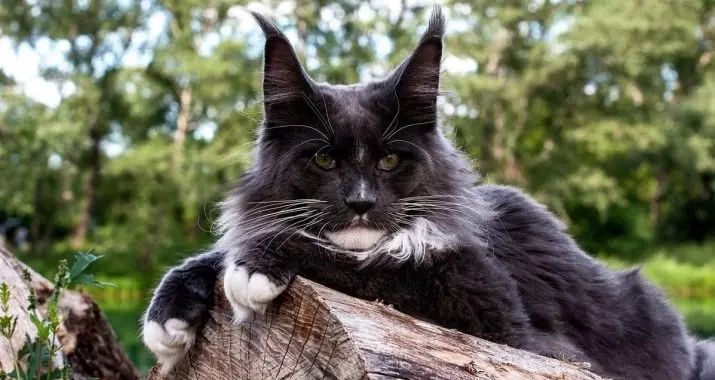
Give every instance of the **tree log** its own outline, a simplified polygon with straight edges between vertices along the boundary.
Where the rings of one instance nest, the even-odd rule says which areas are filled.
[[[356,299],[302,278],[296,278],[286,292],[262,315],[251,322],[238,325],[232,323],[230,306],[224,297],[221,283],[217,285],[215,303],[209,320],[197,337],[196,342],[183,361],[163,377],[156,366],[152,371],[148,380],[175,379],[338,379],[342,380],[361,379],[556,379],[591,380],[602,379],[585,369],[587,363],[575,364],[540,356],[447,329],[413,318],[395,310],[388,305]]]
[[[114,332],[96,303],[88,296],[80,292],[64,290],[59,302],[59,309],[64,318],[58,338],[62,346],[62,353],[71,366],[71,377],[75,379],[94,378],[103,379],[130,380],[139,379],[139,375],[116,338]],[[36,272],[26,266],[0,245],[0,283],[6,282],[10,287],[12,294],[10,314],[18,316],[18,324],[12,344],[15,351],[21,347],[27,333],[32,339],[37,333],[29,320],[27,307],[30,289],[21,276],[23,269],[28,269],[31,275],[31,286],[35,291],[38,301],[38,309],[42,312],[54,287],[52,283]],[[0,336],[0,367],[7,372],[12,371],[14,356],[6,339]]]

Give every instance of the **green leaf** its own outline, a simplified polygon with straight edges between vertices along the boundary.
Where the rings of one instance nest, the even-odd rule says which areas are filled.
[[[26,342],[26,345],[28,345],[29,353],[27,361],[26,379],[36,379],[38,370],[40,366],[43,354],[42,352],[43,350],[42,346],[38,339],[33,342]],[[27,339],[29,340],[29,336]]]
[[[113,284],[96,281],[94,275],[90,274],[79,274],[73,281],[74,283],[94,286],[102,288],[105,287],[117,287]]]
[[[29,335],[26,334],[24,343],[22,347],[18,352],[18,358],[21,359],[25,357],[26,355],[30,354],[30,351],[32,347],[32,341],[29,336]]]
[[[50,326],[46,324],[43,320],[38,317],[36,313],[30,313],[30,319],[33,324],[37,330],[38,340],[43,341],[48,341],[51,332]]]
[[[7,283],[3,282],[0,286],[0,304],[6,307],[9,303],[10,295],[10,291],[8,286]]]
[[[37,309],[37,297],[34,289],[31,288],[28,297],[28,311],[33,311]]]
[[[50,378],[54,380],[55,379],[62,379],[63,377],[63,368],[56,368],[52,370],[50,374]]]
[[[0,371],[0,380],[11,379],[18,379],[20,378],[19,375],[15,369],[10,373],[8,374],[3,371]]]
[[[0,317],[0,333],[4,336],[9,339],[13,336],[17,325],[18,317],[11,315],[4,315]]]
[[[46,319],[50,322],[48,328],[52,330],[56,329],[61,323],[61,317],[59,311],[59,307],[57,303],[51,303],[48,308],[48,313],[47,311]]]
[[[23,280],[29,283],[32,281],[32,276],[28,268],[23,268],[22,270],[22,274]]]
[[[76,255],[75,260],[70,270],[69,276],[70,282],[74,282],[79,275],[91,264],[99,259],[103,256],[97,256],[88,252],[86,253],[80,253]]]

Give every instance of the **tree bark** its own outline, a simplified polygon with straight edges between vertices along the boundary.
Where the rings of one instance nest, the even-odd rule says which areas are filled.
[[[37,250],[41,235],[41,221],[43,198],[43,177],[38,177],[35,181],[34,191],[33,206],[33,217],[30,226],[30,239],[33,249]]]
[[[173,158],[174,164],[174,169],[178,172],[181,168],[183,157],[183,150],[185,139],[189,129],[191,110],[192,92],[187,88],[185,87],[180,90],[179,99],[179,113],[177,121],[177,127],[174,138],[174,154]]]
[[[85,243],[93,217],[96,194],[99,185],[101,166],[101,137],[97,130],[97,125],[91,127],[89,135],[91,144],[88,160],[89,170],[84,182],[84,197],[81,204],[80,219],[75,229],[71,242],[74,248],[82,247]]]
[[[517,156],[519,140],[524,132],[528,121],[531,94],[527,92],[522,100],[520,100],[520,105],[518,108],[518,119],[517,117],[515,128],[512,133],[506,136],[505,148],[506,158],[506,167],[505,176],[506,180],[513,184],[522,185],[525,181],[524,174]]]
[[[269,309],[265,316],[260,316],[253,322],[236,325],[232,323],[231,310],[224,298],[221,283],[217,285],[214,309],[209,320],[199,334],[195,344],[183,362],[163,377],[155,366],[148,380],[175,379],[324,379],[465,379],[549,379],[596,380],[601,378],[584,369],[585,363],[578,365],[536,355],[487,341],[415,319],[380,303],[359,300],[301,278],[296,278],[289,288]]]
[[[93,378],[115,380],[130,380],[139,379],[139,375],[133,367],[128,357],[117,340],[111,327],[96,303],[88,296],[80,292],[64,291],[60,299],[59,307],[64,319],[58,337],[62,346],[62,353],[71,366],[71,375],[73,379]],[[20,262],[8,251],[0,245],[0,283],[6,282],[10,287],[12,294],[10,314],[18,316],[18,326],[12,342],[12,351],[8,342],[4,337],[0,337],[0,367],[8,373],[12,370],[14,359],[13,351],[17,351],[22,345],[26,333],[32,338],[37,333],[28,318],[27,299],[31,289],[22,278],[22,272],[25,267],[30,271],[32,279],[30,285],[34,289],[38,299],[38,309],[42,312],[54,287],[52,283]]]
[[[663,195],[666,191],[668,183],[668,176],[664,168],[657,168],[655,176],[655,188],[650,201],[649,214],[649,222],[651,230],[656,233],[661,216],[661,203]]]

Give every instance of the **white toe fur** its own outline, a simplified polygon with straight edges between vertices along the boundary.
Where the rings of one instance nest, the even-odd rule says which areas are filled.
[[[254,273],[250,278],[248,283],[249,299],[254,303],[265,304],[270,302],[283,292],[286,288],[286,286],[278,286],[264,275],[259,273]]]
[[[191,326],[185,321],[178,319],[168,319],[163,327],[157,322],[153,321],[145,321],[143,328],[143,340],[146,346],[156,355],[157,359],[161,366],[161,372],[165,374],[180,360],[182,359],[193,344],[196,333],[195,328]]]
[[[231,305],[234,311],[234,320],[239,323],[251,320],[255,312],[263,312],[268,304],[286,289],[285,285],[279,286],[272,282],[266,275],[259,273],[253,273],[250,277],[245,267],[230,264],[224,274],[224,288],[225,294]]]

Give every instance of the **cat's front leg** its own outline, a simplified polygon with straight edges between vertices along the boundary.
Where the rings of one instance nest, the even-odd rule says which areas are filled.
[[[142,337],[144,344],[155,354],[164,374],[183,358],[193,344],[197,331],[208,317],[208,313],[212,305],[214,287],[223,263],[223,252],[208,252],[185,261],[180,265],[170,270],[164,277],[155,291],[149,306],[144,315],[142,330]]]
[[[239,323],[252,320],[256,312],[263,313],[270,302],[280,295],[286,288],[297,272],[283,251],[278,251],[262,246],[257,246],[226,257],[226,267],[223,277],[223,284],[226,297],[231,305],[234,312],[234,322]]]

